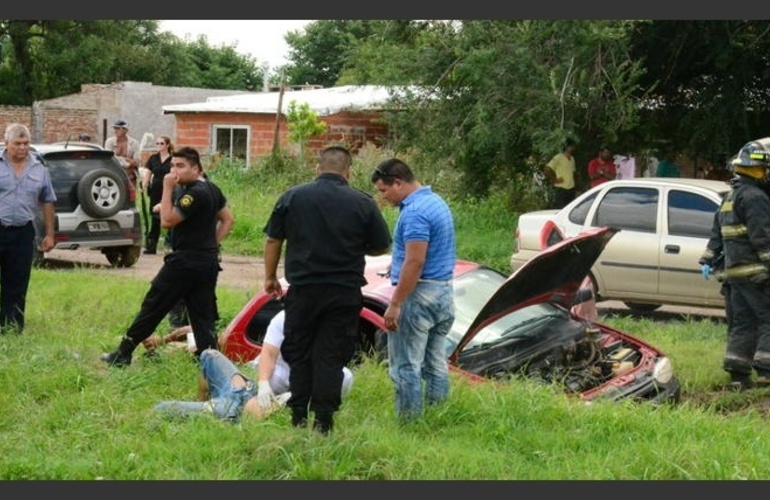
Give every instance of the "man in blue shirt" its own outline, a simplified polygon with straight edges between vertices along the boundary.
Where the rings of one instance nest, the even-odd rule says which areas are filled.
[[[54,204],[56,198],[48,171],[35,155],[30,155],[30,131],[24,124],[12,123],[5,130],[5,149],[0,157],[0,271],[0,333],[22,333],[24,326],[25,303],[33,260],[33,248],[35,233],[33,221],[41,208],[46,232],[38,250],[47,252],[54,248]]]
[[[370,179],[385,201],[401,209],[395,226],[391,268],[391,282],[396,287],[384,316],[385,326],[389,332],[388,338],[389,372],[395,386],[395,410],[398,418],[405,421],[421,417],[423,412],[422,380],[425,381],[425,400],[428,405],[438,404],[448,398],[449,384],[446,337],[452,326],[455,316],[452,281],[456,257],[455,233],[452,214],[446,202],[428,186],[423,186],[415,177],[409,166],[399,159],[394,158],[383,161],[376,167]]]

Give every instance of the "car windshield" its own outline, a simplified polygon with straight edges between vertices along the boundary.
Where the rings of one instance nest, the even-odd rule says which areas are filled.
[[[455,320],[448,336],[447,353],[451,353],[467,331],[470,325],[495,291],[504,283],[507,277],[498,272],[491,269],[479,268],[453,279],[455,311]]]
[[[569,319],[569,311],[549,303],[541,303],[525,307],[505,315],[482,328],[464,348],[463,353],[476,349],[483,349],[502,342],[509,343],[516,340],[522,340],[533,335],[540,335],[544,330],[544,326],[556,319],[561,323],[564,319]]]

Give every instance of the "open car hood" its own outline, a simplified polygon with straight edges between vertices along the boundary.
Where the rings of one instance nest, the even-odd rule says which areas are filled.
[[[532,304],[545,302],[558,303],[567,308],[572,306],[582,282],[609,241],[620,230],[605,227],[588,230],[575,237],[566,239],[544,250],[531,259],[509,277],[484,305],[451,355],[450,360],[456,361],[463,349],[484,326],[512,311]]]

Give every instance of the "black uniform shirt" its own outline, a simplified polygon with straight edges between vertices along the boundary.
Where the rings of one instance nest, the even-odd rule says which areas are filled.
[[[176,192],[174,206],[183,215],[184,220],[175,226],[171,232],[171,242],[173,251],[198,251],[218,253],[219,249],[216,238],[217,214],[226,204],[226,198],[218,186],[208,180],[199,180],[189,185],[183,186]]]
[[[343,176],[332,173],[321,173],[311,182],[292,187],[279,198],[264,229],[266,236],[286,241],[285,275],[288,282],[293,285],[324,284],[358,287],[367,284],[364,278],[365,254],[390,247],[391,238],[388,226],[380,210],[371,195],[351,187]]]

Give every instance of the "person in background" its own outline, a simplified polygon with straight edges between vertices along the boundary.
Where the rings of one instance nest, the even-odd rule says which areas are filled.
[[[612,153],[608,146],[602,145],[599,150],[597,157],[590,160],[587,167],[587,171],[590,187],[594,187],[617,177],[617,172]]]
[[[172,252],[166,255],[163,263],[142,302],[140,310],[127,330],[115,352],[103,353],[100,359],[110,366],[124,367],[131,364],[133,350],[154,332],[161,321],[179,300],[183,298],[189,314],[197,348],[196,355],[209,348],[217,349],[215,325],[218,315],[216,296],[217,277],[221,268],[219,264],[219,245],[231,230],[235,220],[220,187],[205,178],[198,151],[187,146],[173,152],[170,172],[164,178],[160,212],[161,222],[164,228],[172,228]],[[174,197],[176,186],[181,186],[180,196]]]
[[[770,166],[770,152],[759,142],[753,141],[745,144],[733,162],[735,176],[731,182],[732,188],[724,198],[717,211],[712,233],[705,250],[699,261],[703,275],[707,278],[713,269],[719,269],[723,265],[718,262],[720,254],[724,254],[723,272],[721,276],[727,297],[726,316],[728,320],[727,346],[723,361],[723,368],[730,376],[730,384],[740,391],[756,385],[770,388],[770,197],[768,193]],[[756,371],[756,382],[751,379],[752,371]]]
[[[664,154],[662,160],[658,163],[655,174],[656,177],[670,177],[668,178],[680,177],[680,167],[675,163],[676,153],[673,149],[668,149]]]
[[[106,139],[104,145],[105,149],[113,151],[120,164],[125,170],[132,184],[136,187],[141,153],[139,142],[128,134],[128,124],[122,120],[117,120],[112,127],[115,135]]]
[[[370,179],[383,199],[400,210],[395,226],[390,279],[395,289],[383,317],[388,334],[387,339],[389,373],[395,387],[395,412],[398,419],[404,422],[420,418],[423,413],[423,400],[428,405],[438,405],[449,397],[449,382],[446,338],[455,320],[454,294],[452,282],[456,257],[455,231],[452,213],[446,202],[428,186],[424,186],[415,177],[409,166],[396,157],[381,162],[374,170]]]
[[[280,349],[284,339],[284,327],[285,311],[279,311],[270,321],[263,342],[260,354],[245,365],[256,372],[256,377],[249,377],[220,351],[209,349],[201,354],[199,385],[199,401],[165,401],[155,405],[155,410],[165,414],[186,416],[202,413],[213,413],[217,418],[234,421],[240,418],[243,413],[256,418],[262,418],[285,404],[290,396],[289,387],[290,368],[281,355]],[[349,368],[343,366],[341,398],[349,393],[354,379],[353,374]],[[192,328],[187,326],[167,336],[183,337]]]
[[[346,148],[332,145],[321,152],[316,168],[316,180],[289,188],[277,200],[264,228],[266,239],[264,251],[264,291],[276,298],[282,297],[282,286],[277,275],[278,264],[286,241],[285,278],[290,284],[285,297],[285,339],[280,352],[291,367],[290,382],[291,397],[287,403],[292,413],[291,422],[294,427],[306,427],[309,409],[315,416],[313,428],[325,436],[332,430],[334,414],[341,406],[342,368],[350,362],[354,354],[360,313],[363,303],[361,287],[367,283],[364,274],[366,255],[380,255],[388,252],[391,241],[390,231],[382,213],[372,196],[349,185],[352,156]]]
[[[576,195],[575,172],[576,171],[574,154],[576,147],[576,143],[571,139],[566,139],[562,151],[553,156],[544,168],[545,177],[550,181],[554,188],[554,197],[553,208],[559,209],[564,207],[574,199]]]
[[[38,211],[42,210],[45,233],[38,250],[48,252],[54,248],[55,220],[54,204],[56,197],[47,168],[42,164],[37,156],[30,153],[30,132],[26,125],[11,122],[5,129],[4,141],[5,147],[0,156],[0,333],[20,333],[24,330],[26,298],[32,270],[35,233],[33,222]]]
[[[174,151],[173,143],[168,136],[162,135],[157,138],[155,143],[157,151],[149,157],[146,163],[141,184],[142,191],[148,194],[151,210],[151,218],[149,231],[145,243],[144,254],[156,254],[161,231],[160,214],[160,203],[163,190],[163,179],[170,170],[171,166],[171,157]]]
[[[715,180],[728,181],[734,176],[727,167],[729,161],[722,159],[711,164],[712,168],[708,170],[705,178]]]

